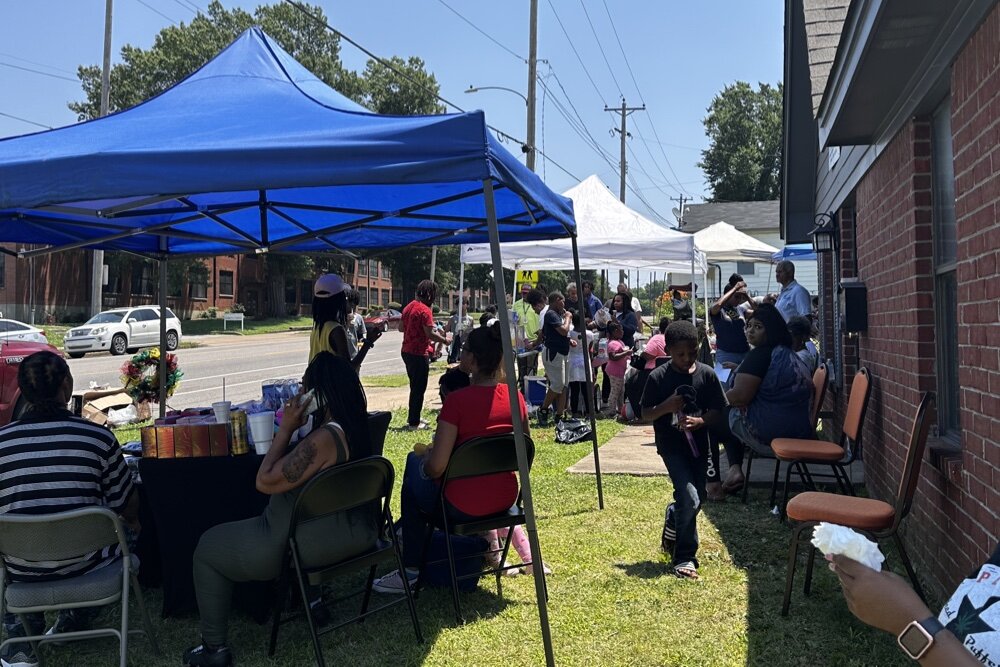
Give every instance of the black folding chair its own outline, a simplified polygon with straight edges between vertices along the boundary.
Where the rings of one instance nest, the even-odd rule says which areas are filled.
[[[368,455],[382,456],[384,447],[385,438],[391,421],[392,415],[391,411],[373,411],[368,413],[368,422],[369,434],[372,450]]]
[[[498,473],[518,471],[514,434],[492,436],[475,438],[463,443],[454,450],[441,481],[438,510],[434,515],[425,515],[427,526],[418,582],[419,587],[427,565],[441,563],[445,560],[428,562],[427,557],[433,531],[436,527],[444,531],[453,598],[457,621],[463,623],[458,586],[459,579],[478,578],[485,574],[494,574],[496,578],[498,595],[502,597],[502,585],[501,576],[504,571],[518,567],[505,565],[514,530],[509,530],[500,552],[499,565],[459,577],[456,568],[456,562],[449,535],[474,535],[491,530],[506,528],[510,529],[526,523],[520,492],[515,502],[509,509],[497,514],[465,521],[456,519],[445,496],[448,486],[452,481]],[[529,470],[533,460],[535,447],[530,437],[525,436],[526,452]],[[462,558],[479,558],[479,554]],[[538,558],[539,554],[533,554],[532,558]]]
[[[319,636],[353,622],[362,622],[368,615],[406,601],[418,642],[423,642],[412,594],[404,576],[404,596],[369,611],[372,586],[378,564],[393,559],[400,572],[404,571],[400,550],[395,534],[390,509],[390,500],[394,479],[394,469],[388,460],[379,456],[372,456],[325,469],[306,484],[297,499],[292,513],[289,534],[289,550],[282,567],[273,617],[273,623],[268,655],[274,657],[279,626],[294,619],[297,615],[281,619],[282,606],[288,597],[293,572],[298,584],[318,666],[325,666]],[[307,535],[309,527],[337,515],[370,509],[375,523],[375,538],[367,544],[361,544],[346,557],[334,562],[317,564],[304,562],[303,550],[315,549],[315,534]],[[362,593],[363,599],[360,614],[343,622],[318,631],[306,587],[318,587],[341,576],[366,568],[370,570],[363,590],[331,602],[331,605]],[[342,535],[330,534],[329,540],[341,540]]]

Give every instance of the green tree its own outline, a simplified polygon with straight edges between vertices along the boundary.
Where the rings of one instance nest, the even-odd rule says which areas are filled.
[[[437,101],[438,84],[434,76],[426,71],[422,59],[391,57],[391,63],[403,76],[374,60],[369,60],[363,73],[346,70],[341,63],[339,37],[289,4],[260,5],[251,13],[238,8],[228,10],[217,0],[212,0],[204,14],[198,14],[190,23],[167,27],[160,32],[148,50],[125,44],[121,51],[121,62],[113,67],[111,73],[110,112],[125,110],[163,92],[205,64],[246,29],[258,25],[296,59],[327,84],[376,113],[401,115],[442,113],[445,109]],[[274,254],[265,258],[268,301],[267,315],[276,317],[285,315],[284,286],[286,280],[307,277],[325,267],[343,269],[342,262],[327,255],[315,256]],[[428,274],[430,250],[408,251],[385,257],[403,288],[403,295],[411,294],[417,282]],[[99,116],[101,81],[99,65],[88,65],[77,68],[85,99],[68,104],[81,121]],[[438,282],[447,290],[457,285],[458,251],[445,250],[439,254]],[[199,261],[170,262],[179,274],[198,272]],[[307,11],[325,22],[325,15],[320,7],[305,5]]]
[[[782,148],[782,84],[774,85],[760,83],[755,91],[748,82],[739,81],[724,88],[713,100],[703,121],[710,143],[710,147],[702,152],[702,160],[697,165],[703,169],[712,191],[711,201],[760,201],[780,198],[780,171]]]

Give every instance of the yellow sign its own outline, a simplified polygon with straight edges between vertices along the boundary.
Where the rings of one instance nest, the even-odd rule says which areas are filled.
[[[530,283],[534,286],[538,281],[538,271],[532,270],[518,270],[516,273],[516,282],[519,284],[526,283]]]

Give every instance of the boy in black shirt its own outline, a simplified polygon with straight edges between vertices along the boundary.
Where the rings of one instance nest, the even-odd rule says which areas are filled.
[[[694,325],[686,320],[670,323],[665,332],[665,347],[671,361],[656,368],[649,376],[642,397],[642,414],[653,420],[657,452],[663,458],[674,488],[674,504],[673,521],[676,531],[672,567],[674,574],[683,578],[698,579],[698,562],[696,557],[698,542],[696,519],[706,495],[707,460],[709,445],[705,419],[717,419],[726,407],[725,395],[713,368],[696,360],[698,351],[698,335]]]

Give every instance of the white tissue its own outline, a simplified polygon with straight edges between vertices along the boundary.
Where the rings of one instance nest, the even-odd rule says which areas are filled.
[[[821,522],[814,528],[813,537],[811,543],[825,555],[833,554],[846,556],[876,571],[881,571],[885,557],[880,551],[877,544],[859,533],[847,527],[829,523]]]

